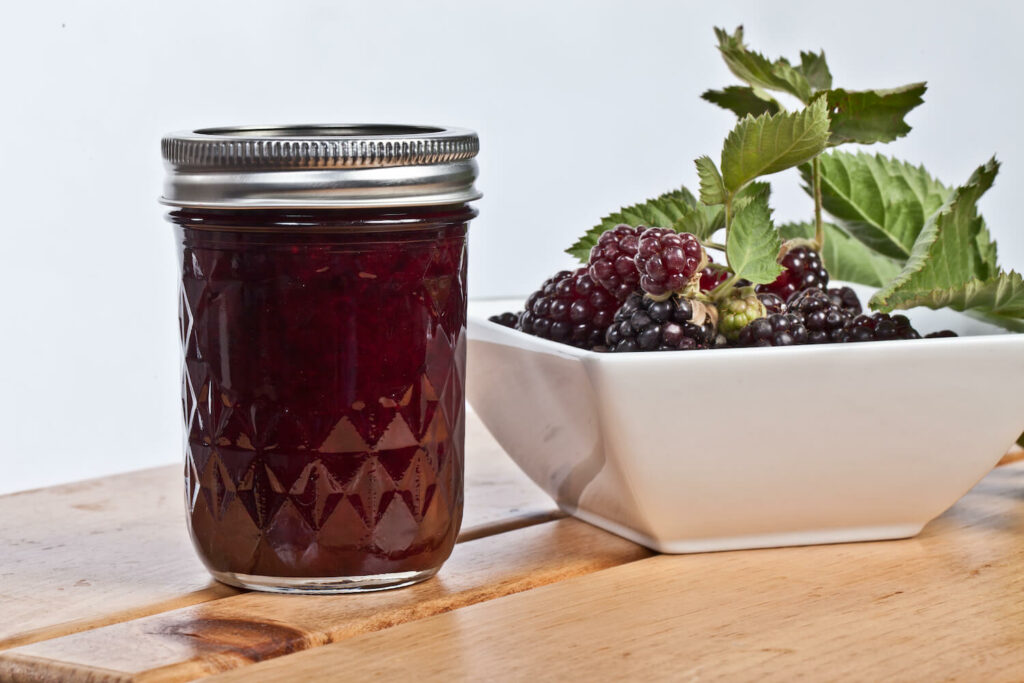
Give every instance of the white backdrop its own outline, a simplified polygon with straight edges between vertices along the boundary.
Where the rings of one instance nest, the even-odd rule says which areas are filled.
[[[749,43],[771,56],[825,47],[837,85],[851,88],[884,87],[928,79],[927,103],[908,118],[916,130],[884,151],[924,164],[946,182],[960,182],[995,151],[1004,162],[1003,173],[982,206],[1006,264],[1024,267],[1024,238],[1015,209],[1024,176],[1020,32],[1024,10],[1012,2],[763,2],[480,2],[249,0],[245,3],[181,0],[172,3],[43,0],[3,3],[0,15],[2,241],[0,371],[0,493],[177,461],[180,447],[175,265],[171,232],[157,203],[162,172],[157,142],[164,131],[213,125],[277,122],[396,122],[453,124],[477,129],[482,139],[480,216],[471,229],[471,295],[523,294],[569,260],[560,251],[604,213],[683,183],[696,186],[691,160],[702,153],[716,156],[733,117],[697,98],[704,89],[734,82],[714,48],[712,26],[745,24]],[[780,219],[806,217],[810,206],[791,176],[773,198]]]

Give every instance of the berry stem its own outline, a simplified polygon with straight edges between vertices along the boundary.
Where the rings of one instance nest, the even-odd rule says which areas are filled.
[[[815,250],[820,252],[824,244],[824,230],[822,216],[822,202],[821,181],[820,156],[816,156],[812,161],[812,174],[814,197],[815,227]]]
[[[741,279],[738,274],[733,273],[729,278],[718,285],[710,292],[708,294],[712,301],[717,302],[726,299],[735,287],[736,283]]]
[[[715,249],[720,251],[725,252],[726,248],[725,244],[708,240],[706,241],[701,241],[701,245],[706,248]]]

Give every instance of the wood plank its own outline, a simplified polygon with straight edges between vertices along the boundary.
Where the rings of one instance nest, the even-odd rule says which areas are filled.
[[[564,519],[460,544],[436,579],[403,590],[355,595],[301,597],[249,593],[29,645],[0,653],[0,677],[17,675],[34,680],[144,681],[184,681],[380,629],[648,557],[651,551],[576,520]]]
[[[1021,463],[998,469],[915,540],[733,552],[686,556],[659,556],[275,660],[211,679],[219,681],[326,681],[341,670],[349,679],[485,680],[794,680],[1024,680],[1024,467]]]
[[[181,466],[174,465],[40,490],[0,496],[0,650],[233,595],[239,591],[212,581],[193,551],[184,522]],[[515,466],[471,411],[467,420],[466,502],[461,541],[561,517],[552,501]]]

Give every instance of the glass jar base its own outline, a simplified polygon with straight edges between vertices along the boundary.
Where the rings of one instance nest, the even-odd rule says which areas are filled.
[[[240,588],[258,591],[291,594],[318,594],[323,595],[380,591],[401,588],[425,581],[435,575],[439,569],[435,569],[364,576],[342,577],[282,577],[262,576],[209,570],[214,578],[223,583]]]

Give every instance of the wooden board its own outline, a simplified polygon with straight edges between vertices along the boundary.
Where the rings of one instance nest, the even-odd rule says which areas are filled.
[[[303,597],[248,593],[29,645],[0,653],[0,676],[18,674],[35,679],[102,682],[128,680],[185,681],[287,653],[381,629],[650,556],[649,550],[575,520],[563,519],[460,544],[436,579],[399,591],[354,595]]]
[[[342,671],[346,679],[485,680],[797,680],[929,680],[1020,681],[1024,674],[1024,462],[998,469],[918,538],[900,541],[680,556],[658,556],[304,652],[278,658],[210,680],[308,681],[333,679]]]
[[[193,551],[185,527],[181,466],[174,465],[40,490],[0,496],[0,650],[233,595],[239,591],[212,581]],[[513,464],[471,411],[467,421],[466,504],[461,541],[561,517],[554,503]]]

